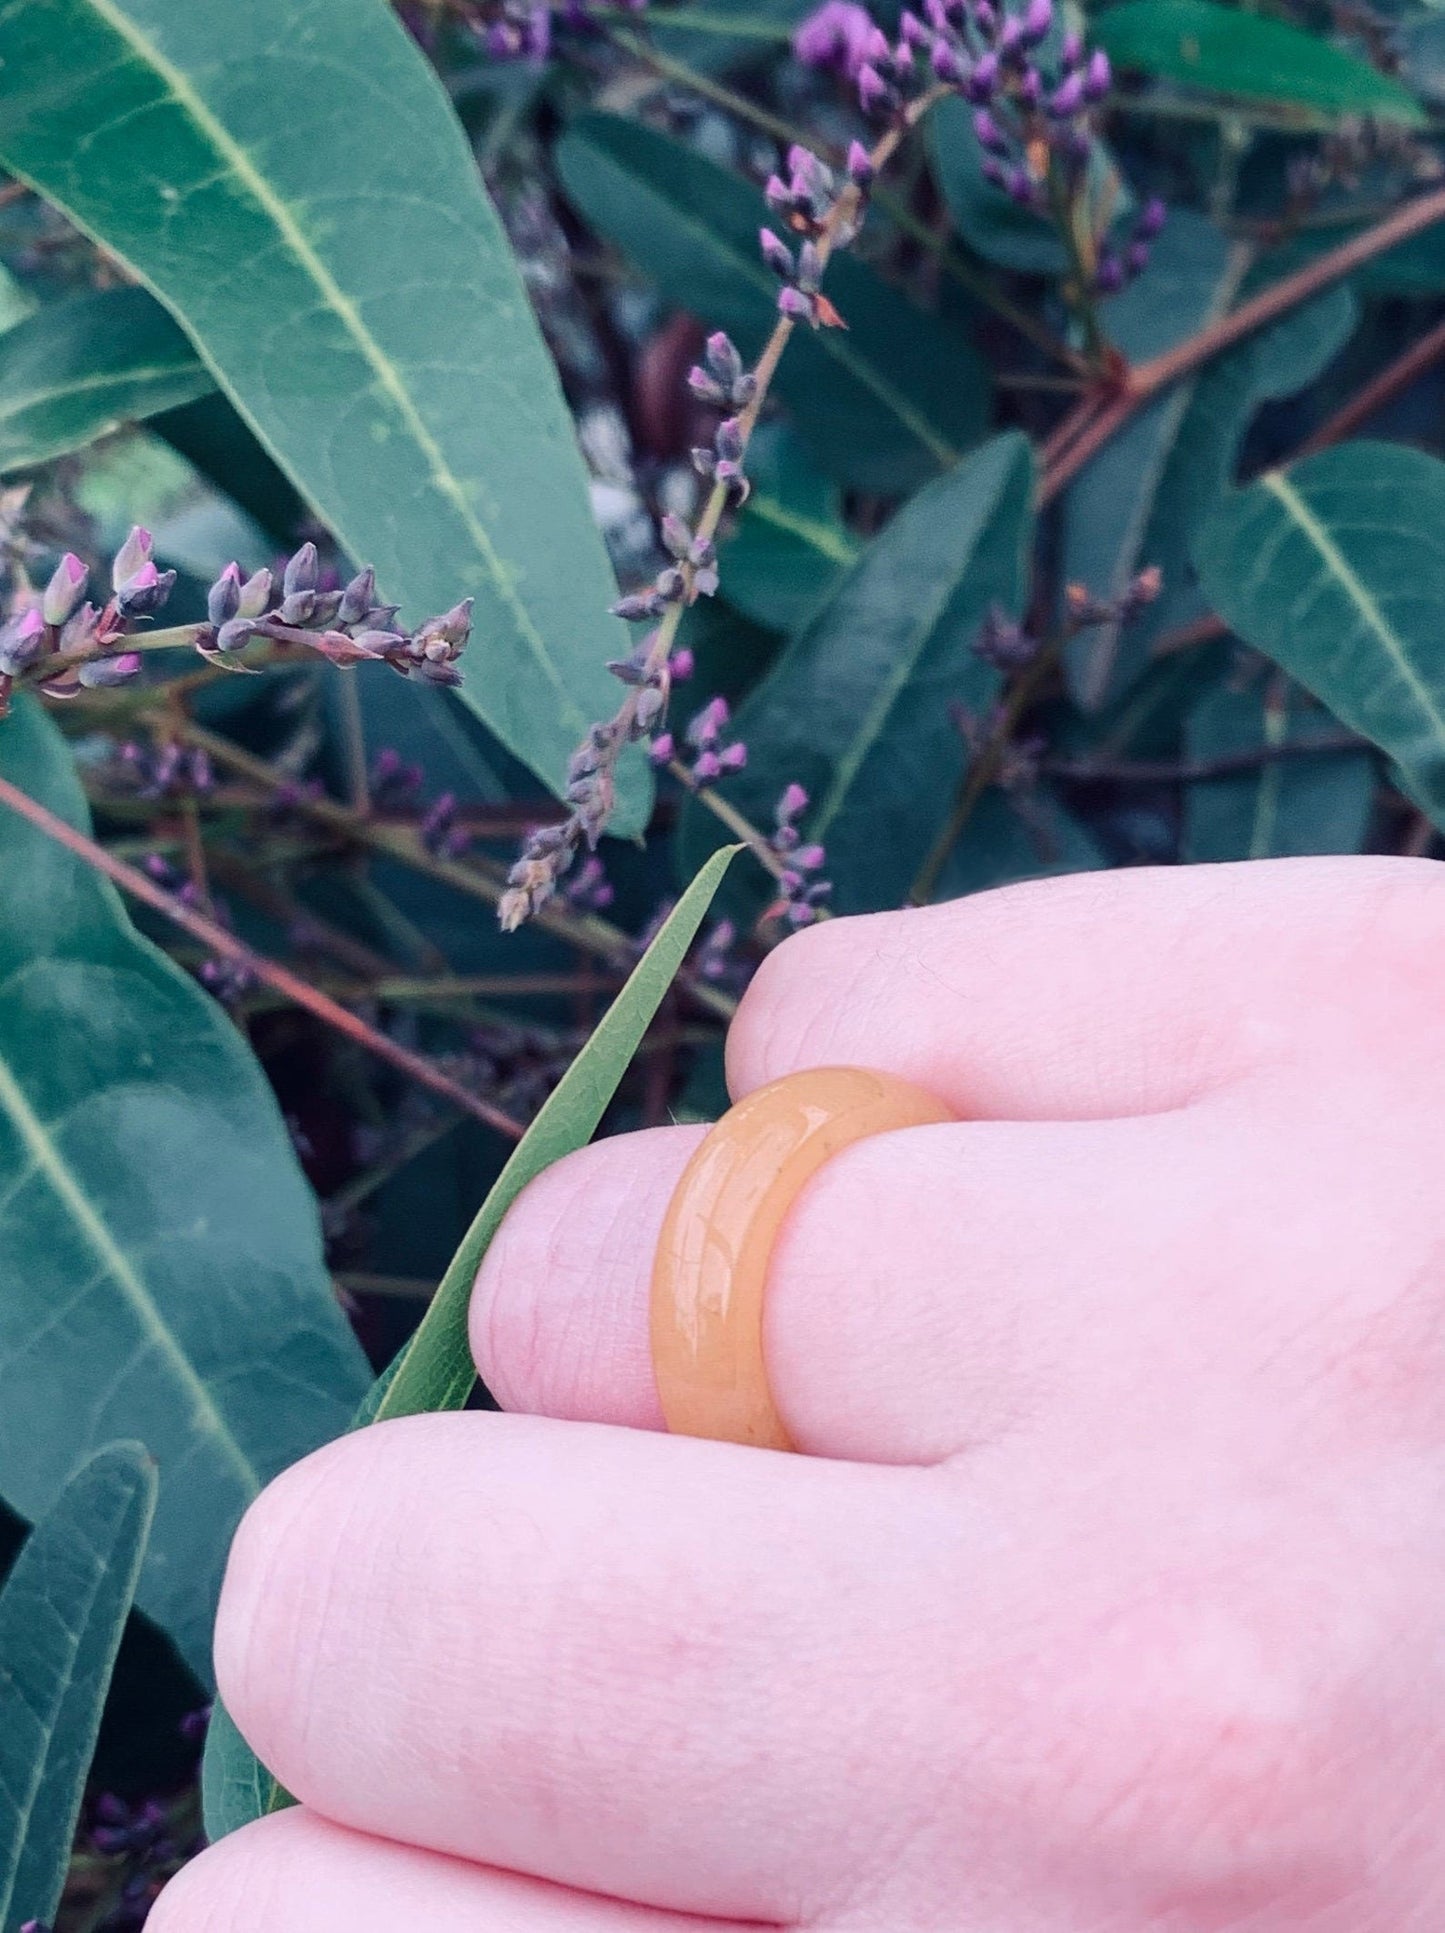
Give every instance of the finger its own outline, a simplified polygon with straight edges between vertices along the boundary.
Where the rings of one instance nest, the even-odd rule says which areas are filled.
[[[167,1886],[145,1922],[150,1933],[744,1933],[740,1925],[655,1912],[347,1831],[297,1808],[271,1817],[226,1838],[184,1868]]]
[[[1445,890],[1435,861],[1346,858],[1084,874],[1032,882],[930,908],[826,922],[793,936],[766,959],[743,1000],[728,1039],[728,1080],[734,1096],[801,1067],[856,1063],[891,1071],[933,1090],[968,1117],[1062,1119],[1150,1112],[1181,1106],[1265,1063],[1310,1052],[1322,1033],[1398,1003],[1401,964],[1413,959],[1421,976],[1445,943]]]
[[[961,1567],[981,1568],[936,1472],[876,1470],[531,1418],[469,1415],[407,1419],[342,1438],[286,1474],[254,1505],[237,1538],[218,1619],[215,1660],[222,1696],[255,1750],[303,1803],[342,1825],[669,1910],[764,1920],[814,1919],[860,1880],[857,1821],[891,1819],[907,1834],[940,1815],[949,1768],[918,1769],[948,1689],[903,1665],[935,1648],[966,1596]]]
[[[1218,1188],[1176,1181],[1201,1172],[1195,1114],[1051,1125],[983,1122],[904,1130],[859,1143],[827,1162],[793,1203],[772,1256],[764,1309],[764,1350],[774,1400],[794,1442],[809,1454],[876,1462],[929,1462],[994,1441],[1077,1385],[1096,1333],[1112,1331],[1139,1295],[1157,1301],[1164,1218],[1176,1220],[1179,1256],[1217,1256],[1218,1239],[1201,1241],[1196,1223],[1216,1213]],[[505,1409],[658,1430],[664,1426],[649,1350],[650,1275],[663,1215],[702,1129],[675,1128],[601,1141],[546,1170],[514,1205],[483,1263],[472,1299],[472,1346],[481,1377]],[[1236,1202],[1239,1178],[1225,1176],[1223,1203]]]

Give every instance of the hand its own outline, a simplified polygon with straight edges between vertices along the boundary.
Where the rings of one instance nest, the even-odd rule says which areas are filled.
[[[472,1333],[480,1372],[512,1414],[415,1418],[333,1443],[271,1486],[238,1534],[216,1636],[220,1687],[243,1731],[306,1808],[262,1822],[201,1857],[162,1897],[150,1933],[698,1933],[741,1922],[880,1933],[1440,1933],[1445,1902],[1445,874],[1427,862],[1342,860],[1074,877],[917,912],[827,923],[787,942],[758,974],[729,1037],[731,1090],[829,1061],[881,1066],[934,1089],[970,1119],[868,1140],[826,1165],[791,1213],[771,1271],[765,1346],[780,1410],[805,1456],[662,1436],[646,1341],[649,1264],[666,1201],[701,1131],[682,1127],[604,1141],[544,1174],[512,1211],[476,1286]]]

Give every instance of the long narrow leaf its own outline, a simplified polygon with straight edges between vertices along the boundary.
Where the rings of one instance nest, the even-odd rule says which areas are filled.
[[[156,1469],[140,1445],[120,1444],[99,1452],[73,1477],[24,1545],[0,1597],[0,1928],[53,1919],[65,1880],[76,1823],[114,1662],[139,1575],[157,1495]]]
[[[515,1149],[459,1247],[420,1326],[399,1359],[374,1386],[354,1420],[353,1427],[412,1414],[462,1409],[476,1383],[466,1326],[469,1300],[477,1270],[506,1212],[529,1182],[547,1167],[590,1141],[699,929],[738,846],[715,852],[689,885],[609,1009]],[[206,1829],[214,1840],[292,1801],[260,1764],[223,1708],[216,1706],[202,1774]]]

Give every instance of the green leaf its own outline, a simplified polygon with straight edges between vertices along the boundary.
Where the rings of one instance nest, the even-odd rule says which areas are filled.
[[[1194,390],[1188,382],[1175,385],[1138,414],[1100,450],[1071,486],[1065,501],[1063,571],[1065,583],[1082,585],[1099,597],[1118,597],[1142,564],[1156,561],[1144,549],[1151,510]],[[1210,223],[1188,211],[1176,211],[1156,243],[1148,272],[1102,309],[1107,337],[1133,362],[1143,362],[1193,334],[1229,309],[1247,264],[1247,251],[1232,247]],[[1098,709],[1112,693],[1120,636],[1117,626],[1093,627],[1072,641],[1066,660],[1073,697],[1087,709]]]
[[[517,755],[560,789],[568,755],[592,718],[611,714],[615,693],[602,661],[624,652],[624,632],[605,610],[615,593],[562,394],[500,225],[441,85],[384,0],[76,0],[6,0],[0,7],[0,159],[128,263],[182,323],[222,388],[354,558],[374,564],[385,594],[416,620],[475,594],[477,623],[464,664],[466,698]],[[639,829],[651,785],[643,760],[630,758],[620,828]]]
[[[1051,787],[1041,782],[1017,800],[994,786],[984,792],[940,876],[937,899],[946,900],[1032,878],[1101,869],[1108,861],[1088,830],[1067,810]]]
[[[858,554],[859,546],[842,522],[840,491],[814,468],[801,444],[780,424],[765,423],[752,439],[747,468],[752,489],[732,536],[723,545],[721,565],[727,600],[755,622],[777,630],[792,631],[806,620]]]
[[[1191,783],[1186,794],[1183,847],[1186,860],[1199,862],[1360,852],[1369,826],[1374,787],[1374,760],[1368,752],[1338,750],[1313,756],[1293,753],[1253,770]],[[1277,699],[1258,690],[1240,691],[1221,685],[1200,703],[1188,720],[1184,745],[1191,761],[1209,762],[1261,748],[1306,745],[1337,730],[1332,720],[1293,686]]]
[[[749,745],[749,764],[721,789],[755,824],[771,825],[774,804],[786,783],[797,781],[811,794],[806,837],[825,843],[838,909],[861,912],[896,903],[947,816],[965,766],[965,748],[948,710],[956,701],[979,713],[993,703],[999,679],[972,649],[980,621],[995,601],[1017,613],[1026,587],[1034,478],[1028,440],[1012,432],[991,440],[949,474],[921,490],[865,549],[830,598],[736,715],[736,734]],[[717,840],[712,816],[691,801],[683,814],[684,852],[689,856]]]
[[[1208,0],[1129,0],[1096,16],[1091,35],[1119,69],[1132,70],[1238,100],[1294,106],[1316,115],[1367,115],[1419,127],[1426,118],[1410,92],[1356,56],[1283,21]]]
[[[1435,823],[1445,824],[1445,488],[1445,464],[1418,451],[1361,440],[1318,454],[1286,472],[1274,471],[1224,501],[1202,531],[1194,552],[1205,596],[1232,629],[1303,684],[1343,723],[1386,751]]]
[[[827,291],[849,326],[845,329],[795,330],[775,383],[816,458],[833,476],[860,488],[893,494],[948,466],[979,436],[985,419],[989,380],[968,339],[916,306],[850,254],[843,254],[828,268]],[[667,300],[731,334],[746,357],[756,355],[777,319],[778,282],[760,261],[757,237],[768,211],[759,189],[686,145],[632,121],[591,113],[574,123],[557,149],[557,164],[566,192],[591,225],[640,267]]]
[[[315,1200],[298,1169],[272,1093],[225,1012],[133,929],[110,885],[16,815],[0,807],[0,1176],[0,1493],[32,1519],[49,1507],[80,1456],[122,1434],[143,1441],[160,1467],[160,1505],[138,1597],[203,1680],[209,1678],[211,1621],[230,1535],[242,1511],[268,1478],[341,1429],[366,1383],[365,1362],[337,1306],[323,1264]],[[86,810],[67,750],[51,722],[27,700],[0,727],[0,774],[82,828]]]
[[[468,1305],[477,1270],[508,1209],[529,1182],[550,1165],[590,1141],[688,951],[738,846],[714,853],[683,894],[603,1018],[519,1142],[468,1231],[411,1341],[366,1397],[351,1423],[354,1428],[400,1416],[463,1409],[476,1382],[467,1328]],[[218,1707],[208,1740],[203,1780],[206,1828],[212,1840],[292,1802],[255,1758],[232,1722]]]
[[[0,334],[0,475],[77,450],[131,422],[192,401],[214,389],[213,380],[170,315],[143,289],[123,288],[48,305]]]
[[[69,1866],[74,1835],[108,1686],[141,1566],[156,1503],[156,1469],[140,1445],[121,1444],[102,1450],[72,1476],[23,1546],[0,1595],[0,1927],[53,1920]]]
[[[1140,414],[1080,473],[1065,500],[1065,579],[1116,596],[1143,565],[1157,566],[1164,582],[1160,598],[1122,632],[1117,626],[1097,626],[1072,641],[1066,659],[1072,694],[1089,711],[1113,702],[1142,670],[1155,637],[1202,614],[1189,556],[1194,535],[1232,480],[1240,446],[1261,405],[1294,393],[1315,379],[1341,348],[1356,324],[1357,306],[1349,287],[1340,285],[1210,363],[1197,378],[1177,385]],[[1134,360],[1156,354],[1252,290],[1239,282],[1243,260],[1200,218],[1179,210],[1161,237],[1148,273],[1106,311],[1111,336]]]

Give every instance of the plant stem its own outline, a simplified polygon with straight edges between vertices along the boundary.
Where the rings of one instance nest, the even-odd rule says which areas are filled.
[[[1166,388],[1393,247],[1445,218],[1445,187],[1412,200],[1381,221],[1274,284],[1226,316],[1210,324],[1173,349],[1129,370],[1119,391],[1043,473],[1039,490],[1040,506],[1050,504],[1099,449],[1128,422],[1137,411]]]
[[[258,953],[214,921],[188,907],[141,872],[118,859],[7,780],[0,777],[0,805],[8,807],[132,897],[144,903],[201,942],[213,954],[226,958],[341,1034],[510,1139],[520,1140],[524,1127],[512,1117],[452,1079],[428,1062],[374,1029],[288,969]]]

